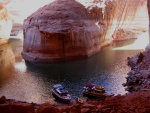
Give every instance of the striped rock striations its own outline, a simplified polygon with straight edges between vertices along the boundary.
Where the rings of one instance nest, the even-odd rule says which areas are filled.
[[[0,45],[7,43],[10,36],[10,34],[12,27],[12,22],[10,18],[9,14],[6,8],[5,7],[4,3],[2,2],[0,2]]]
[[[23,27],[24,31],[24,43],[23,50],[22,54],[24,59],[31,62],[51,62],[67,60],[88,57],[98,52],[99,52],[100,48],[105,45],[110,44],[112,40],[122,40],[132,38],[136,38],[136,35],[132,31],[133,30],[143,30],[143,25],[145,28],[145,24],[143,24],[148,17],[147,13],[146,4],[148,2],[141,0],[136,0],[136,2],[133,0],[126,0],[122,1],[118,0],[108,0],[103,3],[101,0],[94,0],[90,1],[90,5],[87,0],[83,0],[86,2],[84,3],[78,0],[77,1],[73,0],[57,0],[41,8],[31,15],[26,19],[25,19]],[[142,11],[146,12],[144,16],[139,13],[137,13]],[[119,31],[128,32],[123,35],[117,35],[123,33]],[[100,7],[99,4],[106,7]],[[130,34],[130,29],[132,30]]]
[[[100,42],[101,42],[100,38],[103,32],[103,30],[100,26],[96,25],[94,21],[92,20],[88,11],[85,7],[78,2],[77,2],[73,0],[67,1],[69,0],[58,0],[41,8],[27,18],[24,22],[24,43],[23,50],[22,54],[24,59],[28,61],[35,62],[52,62],[79,58],[86,57],[98,52],[100,49]]]

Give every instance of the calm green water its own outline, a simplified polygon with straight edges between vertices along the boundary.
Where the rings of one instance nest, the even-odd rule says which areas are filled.
[[[122,85],[126,80],[127,72],[131,69],[127,65],[127,57],[130,57],[142,50],[112,50],[118,47],[123,47],[125,43],[132,44],[135,40],[116,42],[109,46],[105,47],[97,54],[89,58],[72,61],[63,62],[59,63],[52,64],[40,66],[36,66],[29,63],[25,63],[21,56],[22,46],[22,40],[11,39],[9,44],[7,45],[0,46],[0,96],[4,95],[8,98],[25,101],[30,102],[35,102],[40,103],[47,102],[51,102],[55,99],[51,95],[51,89],[53,85],[59,83],[66,87],[70,93],[73,98],[82,97],[82,89],[84,85],[88,83],[92,83],[100,85],[105,87],[108,94],[122,94],[126,93]]]

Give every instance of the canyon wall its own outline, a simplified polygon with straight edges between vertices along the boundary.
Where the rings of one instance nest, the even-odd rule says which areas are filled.
[[[0,2],[0,45],[7,43],[9,38],[12,27],[12,23],[9,15],[6,8],[5,9],[5,4],[2,2]]]
[[[142,0],[126,0],[122,1],[118,0],[108,0],[105,2],[94,0],[89,4],[86,0],[84,6],[78,3],[82,1],[68,0],[70,1],[62,0],[56,0],[56,1],[41,8],[37,11],[28,17],[24,22],[24,45],[22,54],[25,60],[33,62],[52,62],[79,58],[88,57],[98,52],[102,46],[109,44],[113,40],[118,39],[120,40],[128,38],[135,38],[135,34],[131,35],[133,33],[128,30],[145,30],[147,27],[143,28],[143,21],[140,19],[147,19],[147,9],[144,9],[147,2]],[[122,36],[116,36],[116,32],[120,31],[127,32]],[[142,12],[140,10],[145,11],[144,16],[140,17],[138,12]]]
[[[106,28],[106,29],[103,34],[103,40],[105,40],[113,38],[113,39],[118,38],[114,36],[116,32],[121,31],[120,29],[123,29],[124,32],[133,31],[146,31],[148,28],[148,20],[147,5],[147,1],[145,0],[122,0],[124,1],[118,0],[107,0],[105,3],[105,4],[99,1],[95,0],[93,0],[92,3],[93,4],[85,3],[82,4],[87,4],[86,6],[92,15],[93,18],[98,20],[98,22],[103,24]],[[123,40],[124,38],[128,38],[128,36],[123,35],[125,36],[119,37]],[[103,7],[100,5],[104,4],[104,6]],[[86,0],[84,1],[86,2]]]
[[[149,65],[150,59],[150,43],[149,43],[146,48],[144,52],[138,53],[133,57],[128,59],[129,61],[128,60],[128,64],[131,68],[131,71],[129,72],[127,77],[125,78],[127,79],[126,83],[123,84],[126,88],[127,91],[132,92],[138,91],[141,90],[149,90],[150,88],[150,63]],[[149,19],[149,23],[150,21],[150,0],[147,0],[147,4]],[[149,30],[150,28],[150,23],[149,25]],[[150,30],[149,33],[150,35]]]

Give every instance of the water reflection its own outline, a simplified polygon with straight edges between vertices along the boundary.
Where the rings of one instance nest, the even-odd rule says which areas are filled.
[[[136,41],[138,39],[130,39],[130,41],[126,41],[126,40],[115,42],[115,40],[112,44],[111,43],[112,47],[116,48],[117,47],[121,47],[129,45],[133,45]]]
[[[50,89],[46,89],[47,87],[45,82],[41,79],[43,78],[32,76],[32,74],[30,73],[18,73],[18,75],[14,75],[12,79],[11,77],[11,80],[7,81],[7,85],[6,82],[0,89],[0,93],[1,91],[0,95],[6,95],[7,98],[11,98],[13,99],[25,101],[30,102],[35,102],[39,103],[49,101],[50,103],[52,99],[50,95]]]
[[[28,71],[33,72],[35,76],[42,76],[42,77],[45,82],[45,83],[49,83],[49,87],[51,90],[52,85],[59,83],[63,84],[69,91],[71,94],[73,98],[80,97],[82,96],[82,89],[85,84],[89,83],[93,83],[104,86],[105,87],[107,92],[110,93],[118,94],[122,94],[126,93],[122,84],[123,83],[125,82],[125,78],[126,74],[130,69],[129,68],[126,64],[127,64],[127,57],[129,56],[133,56],[137,51],[112,51],[112,46],[109,46],[104,48],[97,54],[89,58],[73,61],[50,64],[35,65],[28,62],[26,62],[27,68]],[[122,44],[117,44],[120,45]]]
[[[112,49],[115,50],[134,50],[132,51],[137,50],[143,49],[144,50],[149,42],[149,38],[147,37],[149,37],[148,32],[144,32],[138,35],[138,39],[134,40],[136,39],[131,40],[130,43],[131,41],[133,42],[126,45],[126,43],[125,45],[126,41],[121,41],[124,42],[124,46],[118,46]],[[114,43],[117,44],[119,43]],[[120,42],[119,44],[121,44]]]
[[[73,98],[82,97],[82,89],[85,84],[89,83],[93,83],[104,86],[108,93],[120,94],[124,94],[125,92],[124,88],[122,84],[125,80],[126,73],[131,69],[126,65],[127,61],[127,57],[131,57],[137,52],[142,50],[133,51],[129,50],[127,51],[111,50],[115,47],[122,46],[121,41],[116,44],[111,45],[104,48],[98,53],[89,58],[72,61],[63,62],[59,63],[55,63],[47,65],[47,64],[38,65],[38,66],[24,61],[21,56],[22,46],[22,40],[11,40],[9,46],[4,47],[0,47],[0,50],[4,49],[4,51],[0,53],[0,58],[3,62],[0,67],[6,67],[6,69],[0,68],[2,70],[7,70],[9,73],[7,79],[2,71],[0,77],[4,79],[0,79],[0,96],[4,94],[7,98],[11,98],[24,101],[41,103],[42,102],[54,102],[51,93],[51,89],[54,84],[60,83],[67,88]],[[9,67],[10,63],[13,71],[8,71]]]
[[[13,67],[15,63],[15,58],[13,53],[12,50],[11,46],[8,44],[4,45],[1,45],[0,48],[0,81],[4,81],[5,80],[9,78],[9,75],[10,77],[13,70]],[[0,83],[1,86],[1,82]]]
[[[31,102],[35,102],[39,103],[48,101],[50,102],[54,102],[51,100],[53,100],[50,95],[50,90],[46,85],[43,80],[42,77],[38,77],[34,76],[34,73],[30,72],[29,73],[26,69],[26,66],[23,59],[22,60],[21,54],[22,48],[22,44],[21,40],[11,39],[10,42],[10,44],[0,46],[0,96],[4,95],[8,98],[25,101]],[[49,89],[46,89],[47,88]]]

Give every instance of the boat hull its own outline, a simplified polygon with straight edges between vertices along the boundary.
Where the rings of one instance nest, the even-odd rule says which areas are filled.
[[[90,92],[83,92],[83,95],[87,97],[94,98],[105,98],[106,96],[104,93],[100,94],[94,94]]]
[[[53,90],[52,89],[52,94],[55,99],[61,102],[68,103],[72,102],[71,101],[71,99],[60,98],[62,97],[60,96]]]

